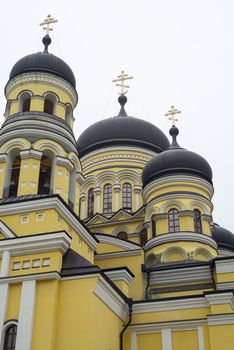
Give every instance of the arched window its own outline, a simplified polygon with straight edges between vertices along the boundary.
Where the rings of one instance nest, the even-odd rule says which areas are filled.
[[[5,336],[3,350],[15,350],[16,339],[17,333],[17,327],[14,323],[14,325],[10,325],[7,329],[5,333]]]
[[[169,231],[170,233],[177,232],[180,230],[179,223],[179,219],[178,210],[174,208],[172,209],[170,209],[168,213],[168,221]]]
[[[52,164],[51,160],[48,156],[44,155],[43,155],[41,159],[40,167],[39,180],[38,190],[38,194],[49,194],[50,192],[51,184],[51,180]]]
[[[119,238],[124,240],[128,240],[128,236],[126,232],[122,231],[118,233],[117,236]]]
[[[92,187],[90,190],[89,188],[88,195],[88,217],[89,217],[93,216],[94,212],[94,190]]]
[[[18,155],[14,157],[12,163],[10,180],[9,187],[9,197],[13,197],[18,195],[17,194],[19,179],[20,171],[21,159],[19,155]]]
[[[25,112],[30,111],[31,99],[32,93],[29,91],[24,91],[18,96],[19,102],[19,112]]]
[[[30,111],[31,99],[32,98],[28,98],[24,100],[22,108],[22,112],[25,112]]]
[[[53,102],[50,100],[46,98],[45,97],[44,106],[44,112],[49,114],[53,114],[54,106]]]
[[[51,114],[55,114],[55,108],[57,100],[57,98],[55,94],[51,93],[47,93],[45,96],[44,105],[44,110],[42,110],[46,113]]]
[[[194,212],[194,231],[198,233],[202,233],[202,228],[201,213],[198,209],[196,209],[192,212]]]
[[[106,213],[111,213],[112,211],[112,186],[111,184],[107,184],[104,186],[103,195],[103,212]]]
[[[123,209],[129,212],[133,211],[132,210],[132,188],[131,184],[127,183],[125,183],[123,184],[122,195],[122,205]]]

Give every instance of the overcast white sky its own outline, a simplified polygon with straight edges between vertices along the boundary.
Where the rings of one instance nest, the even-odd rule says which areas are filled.
[[[179,144],[204,156],[213,168],[215,190],[214,203],[214,221],[234,232],[233,180],[234,164],[233,152],[234,148],[234,39],[234,0],[228,0],[102,0],[42,0],[38,1],[26,0],[1,2],[0,27],[1,39],[0,92],[1,116],[5,108],[4,88],[13,64],[24,55],[42,50],[41,38],[43,30],[38,25],[49,13],[58,20],[51,35],[53,40],[50,51],[62,58],[70,65],[76,75],[79,102],[74,114],[76,118],[75,133],[77,137],[87,127],[98,120],[115,115],[119,112],[116,89],[111,81],[123,69],[134,77],[128,95],[128,101],[126,108],[128,114],[150,121],[167,133],[170,126],[164,115],[172,103],[182,111],[179,124],[180,131]]]

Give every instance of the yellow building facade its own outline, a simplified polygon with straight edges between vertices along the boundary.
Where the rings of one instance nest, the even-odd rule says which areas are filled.
[[[174,124],[170,130],[171,144],[165,134],[155,126],[141,119],[128,116],[125,107],[128,98],[122,93],[119,97],[120,110],[117,116],[99,121],[84,131],[76,141],[73,131],[73,112],[78,102],[75,77],[71,69],[63,60],[48,52],[51,40],[48,34],[43,39],[44,51],[22,57],[12,68],[5,90],[6,101],[5,118],[0,135],[0,350],[65,350],[70,349],[93,350],[219,350],[232,350],[234,346],[234,235],[227,230],[214,224],[212,198],[214,191],[212,180],[212,171],[207,161],[199,155],[180,147],[177,141],[179,131]]]

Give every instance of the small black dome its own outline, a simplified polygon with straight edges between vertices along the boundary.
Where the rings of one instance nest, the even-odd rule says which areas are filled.
[[[213,232],[212,234],[213,238],[216,242],[219,248],[222,248],[230,250],[234,252],[234,234],[228,230],[224,228],[217,225],[214,225]]]
[[[11,70],[9,80],[21,74],[31,72],[44,72],[53,74],[58,76],[69,82],[75,89],[76,85],[76,82],[74,74],[68,64],[58,57],[50,53],[46,52],[40,52],[28,55],[22,58],[18,61],[16,63]]]
[[[194,175],[202,178],[206,180],[212,184],[212,171],[210,166],[204,158],[199,155],[195,153],[181,148],[176,144],[175,148],[173,148],[173,144],[171,149],[167,150],[156,156],[148,162],[144,168],[142,176],[143,186],[145,186],[152,181],[160,177],[177,174],[185,174]]]
[[[149,122],[136,118],[125,115],[106,119],[97,122],[85,130],[80,136],[77,142],[78,151],[80,156],[81,157],[94,150],[117,145],[131,145],[145,148],[158,153],[168,149],[169,145],[169,141],[163,132],[158,128]]]

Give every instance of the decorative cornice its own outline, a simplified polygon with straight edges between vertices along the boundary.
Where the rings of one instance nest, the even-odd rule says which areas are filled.
[[[140,249],[135,249],[137,250],[132,250],[120,252],[108,253],[96,254],[95,256],[95,260],[112,259],[112,258],[117,259],[115,258],[120,258],[128,256],[137,256],[142,255],[143,251]]]
[[[0,240],[0,255],[1,257],[4,251],[9,251],[12,256],[26,254],[41,253],[45,252],[58,251],[62,253],[62,254],[66,253],[71,243],[71,238],[64,230],[59,232],[52,233],[21,237],[15,237],[11,239]]]
[[[36,281],[43,280],[60,280],[61,278],[58,272],[54,271],[51,272],[43,273],[32,274],[15,276],[5,277],[0,278],[0,284],[7,284],[5,283],[12,284],[21,283],[25,281],[36,280]]]
[[[178,175],[174,175],[170,176],[166,176],[162,178],[157,179],[150,183],[144,188],[143,193],[144,198],[151,190],[153,190],[158,187],[166,189],[166,188],[171,187],[171,184],[176,182],[177,183],[183,183],[183,185],[187,185],[184,183],[188,182],[190,187],[191,186],[193,187],[199,185],[205,188],[207,192],[207,194],[211,197],[213,196],[214,190],[213,186],[210,183],[203,179],[194,176]]]
[[[124,281],[128,286],[131,283],[134,277],[124,268],[120,268],[117,270],[104,271],[105,275],[112,281]]]
[[[121,146],[117,146],[115,147],[107,147],[94,151],[91,152],[81,158],[81,162],[85,162],[88,158],[91,158],[96,155],[100,155],[101,153],[110,152],[118,152],[122,151],[127,152],[132,152],[137,153],[135,152],[143,153],[150,157],[150,159],[156,155],[156,153],[143,148],[137,147]]]
[[[65,80],[52,74],[46,73],[40,73],[32,72],[28,73],[25,73],[21,74],[10,80],[8,82],[5,88],[5,95],[7,99],[9,94],[10,94],[11,90],[17,88],[18,86],[22,86],[22,84],[39,83],[45,84],[46,83],[50,85],[55,86],[54,85],[63,90],[69,95],[73,103],[73,107],[74,109],[77,104],[78,100],[78,96],[76,90]]]
[[[234,313],[229,313],[231,314],[226,314],[208,315],[207,317],[208,321],[208,325],[211,326],[228,325],[234,324]]]
[[[50,197],[35,199],[24,201],[19,201],[15,202],[7,203],[3,205],[0,205],[0,216],[7,215],[18,214],[43,210],[51,209],[55,209],[58,213],[60,215],[68,222],[70,227],[74,229],[87,244],[94,250],[96,250],[97,242],[82,224],[78,220],[74,214],[66,207],[58,196],[50,196]]]
[[[0,163],[6,163],[7,161],[8,155],[4,153],[5,154],[0,154]]]
[[[123,299],[110,285],[103,277],[100,277],[97,282],[94,291],[94,293],[123,321],[126,321],[128,314],[128,307],[126,303]]]
[[[176,233],[167,233],[159,235],[149,240],[145,245],[146,252],[154,247],[162,244],[176,242],[181,241],[185,241],[196,242],[208,245],[217,250],[217,245],[215,241],[210,237],[204,234],[197,233],[184,232],[180,232]]]
[[[129,250],[135,251],[137,249],[141,250],[142,248],[135,244],[118,238],[110,235],[99,234],[95,234],[95,236],[101,244],[102,243],[113,245],[124,249]]]
[[[72,171],[72,170],[74,167],[71,161],[69,160],[71,159],[60,157],[61,156],[56,156],[56,165],[60,165],[66,167],[69,172]]]
[[[32,149],[28,149],[30,150],[24,150],[20,151],[20,155],[21,159],[26,159],[31,158],[40,160],[43,154],[43,152],[36,150]]]
[[[233,273],[234,271],[234,256],[233,259],[223,260],[215,260],[216,271],[218,274],[221,273]]]

